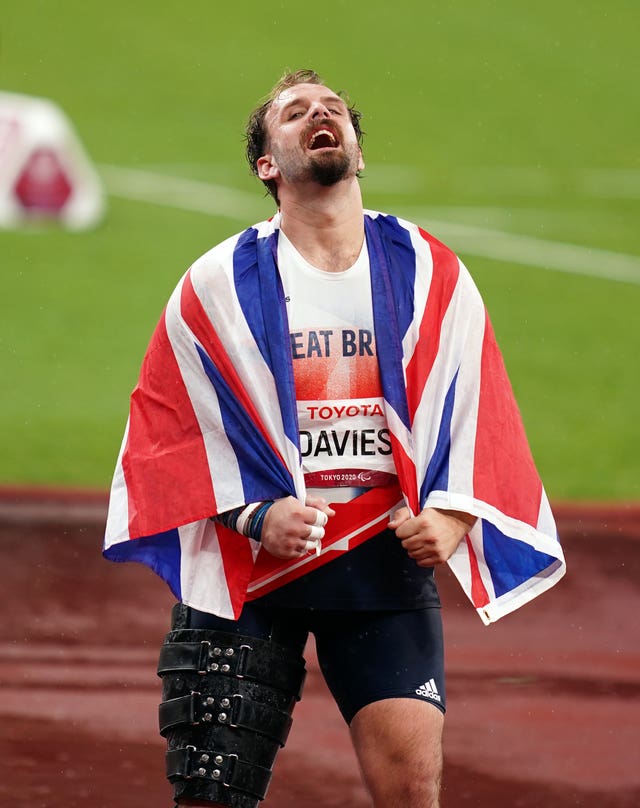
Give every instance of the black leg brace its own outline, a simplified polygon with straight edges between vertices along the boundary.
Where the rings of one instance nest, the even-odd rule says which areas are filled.
[[[162,679],[163,700],[159,708],[160,733],[167,739],[167,777],[174,786],[174,797],[207,800],[236,808],[253,808],[265,797],[277,751],[284,745],[289,732],[293,707],[300,697],[305,675],[304,658],[285,646],[249,636],[212,630],[180,628],[183,606],[174,608],[172,630],[167,634],[160,653],[158,674]]]

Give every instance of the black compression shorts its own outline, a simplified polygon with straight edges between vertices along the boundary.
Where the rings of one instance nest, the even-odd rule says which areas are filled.
[[[360,611],[294,609],[275,608],[250,602],[246,604],[238,621],[231,621],[189,608],[189,628],[214,629],[274,640],[302,654],[309,634],[314,634],[319,664],[326,682],[347,724],[363,706],[383,699],[404,697],[426,701],[445,712],[445,691],[441,610],[436,607],[408,610]]]

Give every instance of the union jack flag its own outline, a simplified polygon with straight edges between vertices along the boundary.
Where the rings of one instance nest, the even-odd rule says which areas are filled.
[[[221,243],[194,263],[178,284],[151,339],[131,401],[129,418],[112,485],[104,552],[109,560],[144,562],[160,575],[184,604],[228,618],[237,618],[244,603],[326,562],[385,528],[390,513],[403,502],[416,514],[425,506],[464,511],[479,518],[450,560],[450,566],[484,623],[491,623],[554,585],[564,574],[565,564],[550,506],[531,455],[520,416],[484,304],[466,268],[452,251],[416,225],[385,214],[365,211],[365,230],[370,261],[374,323],[384,404],[399,485],[375,490],[340,508],[329,523],[321,554],[284,562],[259,549],[261,545],[211,520],[212,516],[247,503],[292,495],[305,501],[305,483],[301,465],[294,380],[285,302],[277,264],[279,215]]]

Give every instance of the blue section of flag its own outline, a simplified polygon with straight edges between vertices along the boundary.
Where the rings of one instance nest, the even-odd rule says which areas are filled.
[[[370,263],[371,289],[378,362],[384,398],[397,414],[406,428],[410,429],[410,419],[402,366],[398,359],[402,354],[402,339],[413,317],[413,285],[415,281],[416,259],[406,229],[403,235],[396,219],[392,217],[373,217],[365,216],[365,227]],[[395,254],[390,258],[389,250],[385,248],[384,239],[389,237],[398,244],[402,258],[400,262]]]
[[[394,312],[401,341],[413,323],[414,317],[414,292],[416,276],[416,255],[409,232],[405,227],[401,226],[396,217],[386,215],[373,218],[366,217],[368,234],[375,230],[379,233],[381,249],[384,253],[390,292],[390,299]]]
[[[546,577],[545,572],[558,567],[558,559],[552,556],[538,551],[529,544],[521,540],[505,536],[495,525],[483,519],[483,546],[485,561],[491,572],[491,576],[496,596],[499,597],[511,591],[538,575]]]
[[[114,545],[104,550],[104,556],[111,561],[120,562],[134,561],[144,564],[166,581],[175,597],[181,600],[181,583],[180,578],[181,552],[178,528],[172,530]]]
[[[454,407],[456,386],[458,375],[457,372],[447,392],[440,422],[436,446],[427,468],[420,492],[420,502],[424,504],[430,491],[447,491],[449,487],[449,462],[451,443],[451,421]]]

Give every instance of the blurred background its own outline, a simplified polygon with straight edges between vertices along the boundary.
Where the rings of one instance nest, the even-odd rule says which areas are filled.
[[[354,2],[293,3],[135,2],[88,3],[77,0],[5,0],[0,23],[0,91],[47,97],[66,113],[105,186],[108,209],[97,228],[77,232],[37,221],[17,230],[1,230],[0,371],[2,375],[0,482],[107,487],[126,420],[128,401],[149,336],[175,283],[193,260],[215,243],[274,212],[243,160],[243,126],[250,110],[287,68],[314,67],[335,90],[345,89],[364,114],[366,172],[362,184],[366,207],[409,216],[460,253],[484,294],[508,366],[540,471],[551,499],[630,500],[639,497],[637,420],[640,286],[640,193],[637,4],[629,0],[514,3],[509,0]]]

